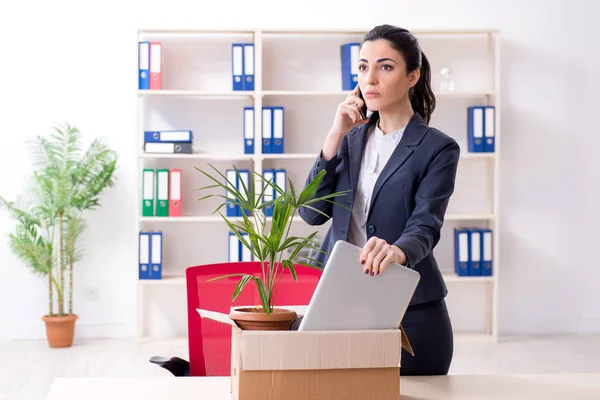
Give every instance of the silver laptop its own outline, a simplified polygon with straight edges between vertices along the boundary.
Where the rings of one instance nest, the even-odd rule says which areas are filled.
[[[392,262],[379,276],[372,276],[364,273],[364,268],[360,261],[361,248],[344,241],[336,241],[319,282],[298,328],[302,331],[315,330],[364,330],[393,329],[399,326],[420,279],[420,274],[411,269]]]

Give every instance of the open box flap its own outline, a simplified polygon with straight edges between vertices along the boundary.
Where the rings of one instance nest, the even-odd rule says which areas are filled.
[[[207,310],[201,309],[197,309],[197,311],[201,317],[230,325],[233,326],[237,326],[237,325],[234,321],[230,319],[228,315],[220,312],[218,312]]]
[[[413,356],[414,356],[414,352],[411,345],[409,340],[402,325],[399,326],[399,327],[401,331],[402,342],[402,346],[407,352]]]

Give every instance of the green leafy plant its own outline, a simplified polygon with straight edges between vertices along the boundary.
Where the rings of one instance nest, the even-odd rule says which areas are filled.
[[[116,168],[117,155],[99,139],[93,140],[83,155],[80,149],[81,134],[77,128],[66,124],[56,127],[53,133],[47,137],[38,136],[33,145],[34,172],[25,194],[14,202],[0,196],[0,208],[7,210],[16,223],[14,230],[9,236],[9,246],[14,254],[28,265],[34,273],[48,278],[48,296],[49,316],[73,315],[73,273],[75,263],[81,260],[83,255],[80,245],[81,237],[86,228],[84,213],[99,207],[100,196],[106,187],[112,187],[114,183],[113,175]],[[65,289],[69,292],[68,310],[65,310]],[[54,309],[54,294],[56,294],[56,313]]]
[[[231,297],[234,302],[247,284],[253,280],[258,291],[264,312],[269,315],[273,310],[281,276],[285,270],[289,270],[294,280],[298,281],[294,265],[299,264],[319,269],[318,262],[310,257],[297,257],[303,249],[312,249],[320,252],[319,244],[314,241],[316,231],[305,237],[289,235],[294,216],[300,208],[306,208],[329,217],[312,205],[318,202],[325,201],[336,204],[332,199],[350,191],[337,192],[320,197],[314,197],[327,171],[321,170],[309,184],[298,194],[288,176],[286,192],[272,181],[255,172],[254,173],[263,188],[259,191],[255,190],[254,180],[250,180],[249,187],[244,183],[237,168],[234,168],[238,181],[242,182],[242,189],[237,189],[235,183],[228,180],[226,176],[210,164],[216,173],[215,177],[202,169],[195,168],[215,183],[196,190],[203,190],[219,188],[221,194],[210,194],[199,199],[200,201],[213,197],[220,197],[224,200],[213,213],[218,213],[245,247],[251,251],[255,258],[261,262],[261,277],[242,273],[224,275],[210,280],[232,277],[241,277]],[[242,212],[242,217],[227,217],[219,211],[229,202],[239,207]],[[277,194],[273,200],[263,201],[263,197],[268,187],[274,188]],[[269,206],[273,207],[271,222],[271,229],[267,231],[267,218],[263,210]],[[247,239],[242,235],[247,232]]]

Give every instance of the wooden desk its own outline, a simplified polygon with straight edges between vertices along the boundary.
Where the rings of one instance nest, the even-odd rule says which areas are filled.
[[[426,377],[401,377],[401,400],[432,400],[436,399],[451,400],[476,400],[559,399],[600,399],[600,373],[593,374],[521,375],[457,375]],[[187,378],[165,377],[131,377],[127,378],[57,378],[52,386],[47,400],[60,400],[81,399],[92,400],[119,399],[162,400],[166,399],[181,400],[230,400],[228,377],[197,377]]]

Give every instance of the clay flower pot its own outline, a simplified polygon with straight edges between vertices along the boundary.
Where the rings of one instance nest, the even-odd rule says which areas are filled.
[[[76,315],[66,315],[64,316],[45,316],[42,318],[46,326],[46,334],[48,342],[51,348],[63,348],[72,346],[74,335],[75,323],[78,316]]]
[[[268,317],[261,307],[250,308],[246,307],[235,307],[230,310],[229,316],[242,330],[290,330],[292,322],[297,318],[297,313],[294,311],[275,307]]]

